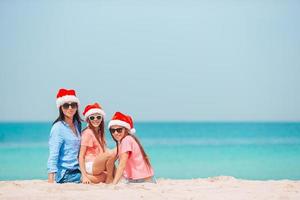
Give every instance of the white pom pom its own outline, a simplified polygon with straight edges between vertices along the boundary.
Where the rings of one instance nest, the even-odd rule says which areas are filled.
[[[131,134],[135,134],[136,132],[135,128],[132,128],[130,131]]]

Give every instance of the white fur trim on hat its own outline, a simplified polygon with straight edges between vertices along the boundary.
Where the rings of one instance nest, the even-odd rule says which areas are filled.
[[[115,126],[116,125],[124,127],[128,129],[129,130],[131,130],[130,125],[130,124],[120,120],[111,120],[108,125],[108,128],[112,127],[110,126]]]
[[[87,119],[90,115],[98,113],[104,117],[105,116],[105,112],[102,110],[98,108],[93,108],[95,109],[90,109],[89,111],[85,113],[85,119]]]
[[[130,131],[131,134],[135,134],[136,133],[136,129],[134,128],[133,127]]]
[[[75,102],[79,105],[80,104],[79,99],[75,96],[71,95],[67,95],[62,97],[57,98],[56,102],[57,108],[58,108],[64,104],[64,103],[71,102]]]

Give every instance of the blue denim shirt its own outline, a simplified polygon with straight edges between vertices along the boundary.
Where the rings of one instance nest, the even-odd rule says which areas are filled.
[[[75,125],[78,137],[75,136],[68,124],[63,121],[58,121],[52,126],[50,134],[49,143],[49,156],[47,165],[47,169],[48,173],[56,173],[56,182],[59,182],[63,177],[67,169],[71,170],[79,169],[79,165],[78,158],[80,147],[80,132],[78,129],[78,125],[76,122]]]

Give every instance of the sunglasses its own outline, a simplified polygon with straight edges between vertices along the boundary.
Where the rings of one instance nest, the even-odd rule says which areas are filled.
[[[117,129],[110,128],[109,130],[111,134],[116,133],[114,132],[121,133],[124,128],[115,128]]]
[[[71,102],[73,103],[65,103],[61,106],[65,109],[69,109],[70,105],[72,109],[74,109],[78,107],[78,104],[75,102]]]
[[[98,119],[96,120],[101,120],[102,118],[102,116],[100,115],[96,115],[98,116],[89,116],[89,120],[92,121]]]

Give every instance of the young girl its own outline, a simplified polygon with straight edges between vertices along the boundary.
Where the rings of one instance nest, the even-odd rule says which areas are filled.
[[[113,117],[108,126],[111,134],[117,145],[117,153],[119,160],[119,162],[113,182],[113,184],[117,184],[120,180],[122,176],[125,178],[128,183],[132,182],[136,183],[145,182],[155,182],[154,177],[154,173],[150,163],[150,161],[139,141],[133,134],[135,133],[135,129],[133,127],[133,122],[131,117],[120,112],[116,112]]]
[[[101,107],[98,103],[94,103],[86,106],[83,114],[88,125],[86,129],[82,133],[82,137],[79,158],[79,163],[82,175],[82,183],[86,184],[93,183],[97,183],[102,182],[111,183],[113,179],[113,171],[114,167],[115,155],[107,148],[106,143],[104,129],[104,119],[105,113]]]
[[[78,111],[79,100],[76,96],[76,92],[74,90],[60,89],[57,94],[56,104],[59,111],[59,116],[54,122],[51,129],[49,141],[49,155],[47,167],[48,175],[48,182],[53,183],[54,181],[58,183],[74,182],[79,183],[81,178],[81,174],[79,168],[78,159],[78,155],[80,146],[80,142],[81,120]]]

